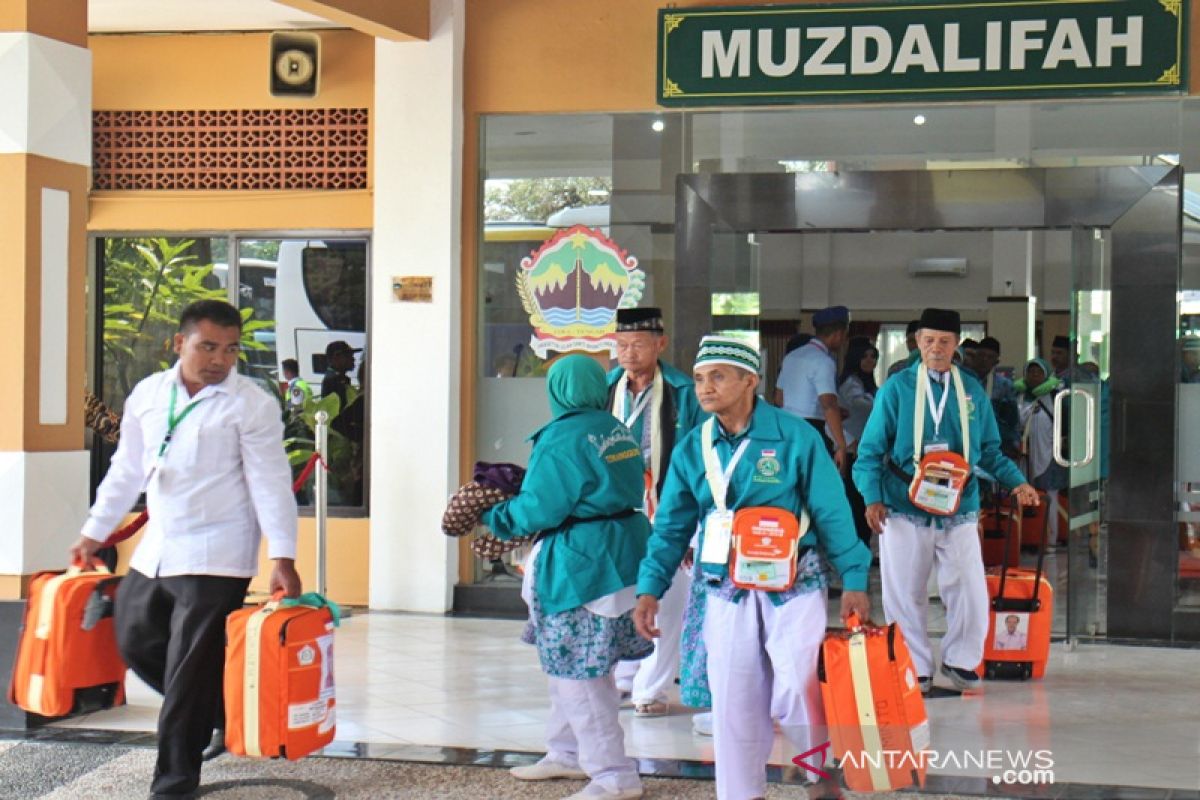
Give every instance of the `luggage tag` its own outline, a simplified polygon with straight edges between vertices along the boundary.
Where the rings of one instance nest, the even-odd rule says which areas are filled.
[[[715,509],[705,518],[702,546],[700,556],[700,568],[706,579],[719,583],[728,573],[729,555],[732,543],[734,512],[727,509]]]
[[[721,583],[729,575],[729,556],[733,538],[734,514],[726,505],[729,484],[734,471],[750,443],[749,438],[744,438],[736,449],[727,465],[722,466],[713,442],[716,422],[711,416],[703,425],[701,438],[706,477],[713,498],[714,508],[705,519],[699,563],[701,572],[709,583]]]

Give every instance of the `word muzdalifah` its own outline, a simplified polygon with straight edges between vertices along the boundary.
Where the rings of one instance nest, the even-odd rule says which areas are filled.
[[[941,25],[940,48],[936,47],[926,24],[909,24],[897,43],[889,30],[875,25],[735,29],[725,32],[710,29],[701,33],[701,74],[703,78],[750,78],[753,64],[766,77],[859,75],[904,74],[911,70],[929,73],[962,73],[1070,67],[1084,69],[1112,67],[1118,51],[1125,67],[1141,67],[1143,48],[1143,17],[1131,14],[1119,27],[1114,17],[1099,17],[1086,37],[1079,19],[1065,18],[1052,22],[1042,19],[985,22],[981,44],[977,31],[972,39],[983,47],[975,52],[965,52],[960,22]],[[783,37],[782,57],[777,59],[777,35]]]

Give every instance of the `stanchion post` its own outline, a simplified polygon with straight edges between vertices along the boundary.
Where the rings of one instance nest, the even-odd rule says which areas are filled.
[[[326,552],[328,513],[327,470],[324,466],[328,463],[328,413],[322,410],[316,413],[315,448],[322,461],[314,472],[314,490],[316,542],[316,566],[315,573],[316,591],[323,596],[327,596],[326,573]]]

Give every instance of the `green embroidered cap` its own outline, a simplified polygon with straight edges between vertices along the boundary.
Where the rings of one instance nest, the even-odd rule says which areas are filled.
[[[719,364],[727,364],[757,374],[760,368],[760,357],[756,350],[739,339],[731,337],[714,335],[705,335],[701,340],[695,363],[696,367]]]

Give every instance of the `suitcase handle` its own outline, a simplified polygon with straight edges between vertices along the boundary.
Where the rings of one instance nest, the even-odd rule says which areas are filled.
[[[1010,538],[1013,534],[1017,519],[1023,519],[1023,513],[1024,507],[1017,502],[1015,495],[1009,495],[1014,510],[1012,515],[1005,515],[1009,522],[1006,532],[1004,550],[1004,557],[1002,561],[997,595],[992,604],[994,611],[1017,610],[1004,607],[1004,592],[1008,569],[1007,556],[1010,545]],[[1042,534],[1039,548],[1036,572],[1034,578],[1032,597],[1027,602],[1032,610],[1037,611],[1040,607],[1038,597],[1046,552],[1048,533],[1048,527],[1050,508],[1043,519]],[[1003,511],[1003,502],[998,499],[997,504],[998,511]]]
[[[105,564],[100,558],[92,557],[89,564],[79,561],[75,561],[67,568],[66,573],[69,576],[74,577],[84,572],[84,566],[90,566],[91,569],[86,571],[94,571],[103,574],[112,574]]]

